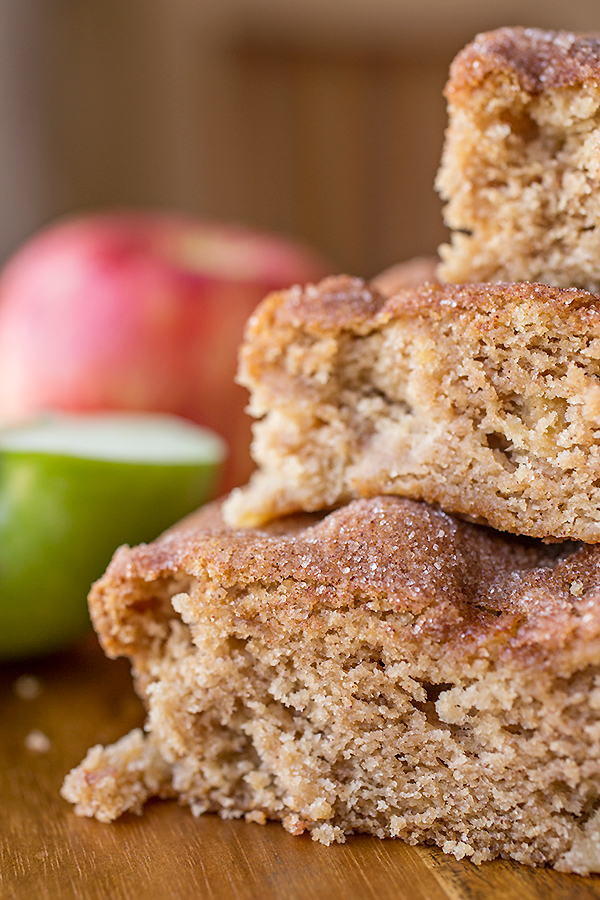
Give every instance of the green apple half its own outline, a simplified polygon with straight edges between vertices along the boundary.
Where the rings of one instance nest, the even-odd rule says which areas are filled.
[[[103,572],[117,546],[149,541],[210,497],[226,454],[224,442],[215,434],[178,417],[157,414],[115,413],[47,417],[31,425],[0,430],[0,658],[8,659],[62,648],[89,627],[86,598],[90,586]]]

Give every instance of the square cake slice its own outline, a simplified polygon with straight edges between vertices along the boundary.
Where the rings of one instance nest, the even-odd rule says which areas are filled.
[[[459,54],[452,65],[446,91],[450,119],[436,186],[447,203],[444,219],[453,233],[450,245],[440,248],[442,263],[437,272],[442,281],[536,281],[562,286],[577,286],[600,292],[600,35],[578,35],[562,31],[546,31],[534,28],[504,28],[480,35]]]
[[[293,834],[306,833],[327,844],[353,832],[438,844],[444,851],[479,862],[497,856],[583,873],[600,870],[600,561],[600,548],[549,545],[502,535],[409,500],[383,497],[356,501],[334,512],[279,520],[261,530],[234,530],[223,523],[218,505],[201,511],[151,545],[121,549],[89,597],[93,621],[107,655],[130,658],[137,688],[148,709],[145,733],[138,729],[109,748],[95,747],[65,781],[62,794],[82,813],[108,822],[127,810],[139,811],[149,795],[176,796],[196,814],[211,811],[256,822],[277,819]]]
[[[578,290],[536,285],[427,285],[402,291],[387,299],[358,279],[341,276],[304,288],[297,287],[267,297],[250,321],[241,355],[240,379],[251,391],[250,411],[259,421],[254,427],[253,456],[259,467],[248,485],[233,492],[225,505],[225,517],[234,525],[251,525],[299,510],[320,510],[359,497],[392,494],[421,499],[504,530],[542,538],[600,541],[600,297]]]

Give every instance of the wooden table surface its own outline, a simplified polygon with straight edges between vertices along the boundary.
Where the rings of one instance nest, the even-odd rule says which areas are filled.
[[[128,668],[124,660],[107,661],[92,635],[71,651],[42,660],[0,665],[0,900],[149,900],[203,898],[218,900],[318,900],[389,900],[581,900],[600,897],[600,876],[583,878],[496,861],[479,867],[447,857],[434,848],[413,848],[397,841],[355,835],[344,844],[327,847],[312,842],[308,836],[292,837],[277,824],[251,825],[207,815],[195,820],[187,809],[172,802],[150,802],[142,817],[127,815],[110,826],[77,817],[58,793],[65,774],[95,742],[111,742],[142,721],[142,709],[132,690]],[[39,696],[27,699],[19,689],[24,675],[36,676]],[[48,738],[46,746],[38,731]]]

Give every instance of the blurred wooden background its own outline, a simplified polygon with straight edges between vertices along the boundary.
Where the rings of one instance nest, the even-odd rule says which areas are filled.
[[[433,252],[444,236],[440,203],[433,190],[446,118],[442,91],[451,57],[477,32],[508,23],[600,31],[600,6],[596,0],[575,0],[567,6],[560,0],[500,0],[489,6],[470,0],[301,0],[3,0],[4,32],[11,40],[14,73],[7,86],[18,98],[4,110],[12,147],[0,149],[0,190],[10,202],[0,206],[0,257],[31,229],[56,215],[74,210],[123,205],[173,207],[287,233],[308,242],[328,256],[334,268],[368,276],[399,259]]]

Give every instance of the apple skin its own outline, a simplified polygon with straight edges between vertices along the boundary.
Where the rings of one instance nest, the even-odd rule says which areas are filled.
[[[137,544],[150,541],[176,521],[194,510],[212,495],[221,463],[218,458],[202,463],[167,463],[79,457],[67,454],[3,448],[0,453],[0,661],[64,649],[90,627],[86,599],[91,583],[102,575],[116,548],[122,543]]]
[[[320,279],[329,270],[325,262],[306,248],[281,237],[170,212],[116,211],[77,216],[55,222],[24,244],[7,263],[0,277],[0,420],[7,423],[21,422],[42,411],[133,410],[167,412],[188,418],[221,434],[231,447],[221,487],[223,491],[246,481],[252,467],[249,454],[250,424],[244,411],[248,393],[234,382],[238,350],[246,321],[259,301],[271,290]]]

